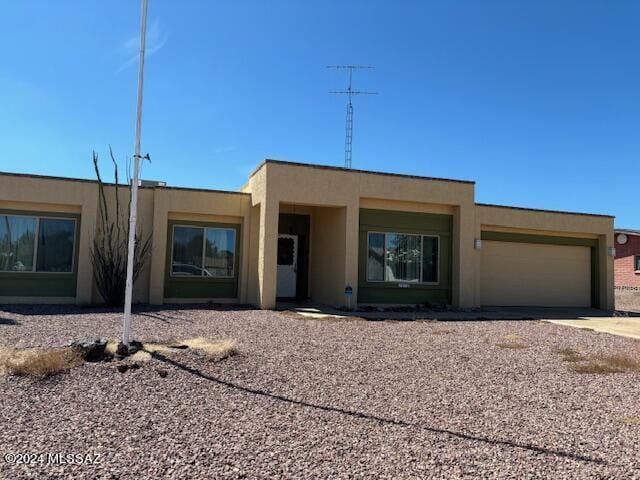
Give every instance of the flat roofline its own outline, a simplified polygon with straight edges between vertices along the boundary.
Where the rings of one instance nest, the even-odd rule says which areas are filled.
[[[541,209],[512,206],[492,204],[482,203],[476,203],[476,206],[495,208],[500,208],[516,210],[537,212],[550,213],[562,214],[567,215],[575,215],[595,217],[608,218],[615,218],[614,216],[610,215],[589,213],[557,210]]]
[[[347,173],[356,173],[378,175],[421,180],[449,182],[474,185],[475,181],[452,179],[405,174],[386,172],[374,171],[357,169],[353,169],[342,167],[326,165],[314,164],[272,159],[264,159],[254,170],[249,177],[250,178],[254,176],[257,172],[267,164],[276,164],[290,166],[296,166],[317,169],[339,171]]]
[[[0,171],[0,176],[11,176],[15,177],[39,179],[50,180],[67,181],[85,183],[98,184],[97,180],[77,178],[68,177],[52,176],[37,174],[32,174],[9,172]],[[160,185],[153,185],[151,186],[139,186],[139,189],[160,189],[201,192],[216,193],[239,195],[251,195],[245,192],[211,189],[183,187]],[[108,186],[115,186],[116,184],[112,182],[103,182],[103,185]],[[129,185],[120,183],[117,186],[126,187]]]
[[[615,228],[614,227],[614,232],[617,233],[622,233],[631,235],[640,236],[640,230],[635,229]]]

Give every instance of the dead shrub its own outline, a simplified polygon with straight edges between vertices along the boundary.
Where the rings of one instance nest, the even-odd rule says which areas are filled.
[[[525,349],[529,347],[530,346],[521,343],[513,342],[505,342],[503,343],[499,343],[495,345],[499,348],[506,349]]]
[[[177,342],[172,342],[167,344],[153,343],[143,343],[143,350],[152,354],[157,352],[162,353],[170,353],[172,350],[172,346]]]
[[[128,248],[129,224],[127,220],[129,216],[131,193],[131,181],[128,187],[121,187],[129,190],[128,200],[126,215],[120,204],[118,166],[110,146],[109,151],[114,168],[114,188],[115,212],[109,210],[110,204],[107,200],[98,164],[98,155],[93,151],[93,164],[97,179],[99,211],[99,222],[96,234],[91,246],[90,257],[93,268],[94,279],[97,289],[107,306],[120,306],[124,305]],[[134,253],[133,283],[135,284],[139,275],[151,258],[152,239],[150,235],[143,237],[142,233],[135,232],[136,239]]]
[[[212,342],[205,338],[201,337],[189,339],[180,342],[184,345],[202,352],[207,356],[217,359],[223,359],[237,354],[238,352],[235,340],[225,340],[218,342]]]
[[[151,353],[145,350],[139,350],[129,357],[130,361],[134,363],[138,363],[138,362],[142,363],[150,361],[152,357]]]
[[[454,331],[453,329],[441,328],[435,328],[430,332],[434,335],[444,335],[454,333]]]
[[[616,354],[595,356],[585,362],[572,364],[571,367],[576,373],[587,374],[606,374],[613,373],[636,372],[640,372],[640,361],[625,354],[617,353]]]
[[[570,348],[563,348],[556,350],[556,353],[560,354],[562,358],[562,361],[569,362],[579,362],[588,359],[582,355],[577,351]]]
[[[40,376],[44,377],[63,372],[84,363],[84,361],[79,353],[75,350],[69,347],[61,348],[50,348],[46,349],[40,348],[18,349],[0,347],[0,373],[7,373],[11,375],[28,376]]]
[[[315,320],[330,323],[352,321],[366,321],[366,319],[362,317],[353,315],[341,315],[318,313],[312,312],[314,313],[301,312],[289,310],[279,310],[278,313],[291,318],[301,320]]]
[[[506,349],[525,349],[529,346],[521,342],[521,336],[514,334],[509,334],[502,337],[504,341],[495,345],[499,348]]]
[[[636,416],[627,416],[620,418],[619,422],[627,425],[640,426],[640,417]]]

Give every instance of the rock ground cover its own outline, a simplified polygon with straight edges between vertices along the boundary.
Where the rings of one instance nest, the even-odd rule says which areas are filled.
[[[640,313],[640,290],[629,290],[615,289],[615,297],[616,309],[620,311],[625,311],[629,312]]]
[[[626,478],[640,475],[638,448],[640,441],[640,374],[630,371],[606,374],[579,374],[566,359],[569,351],[579,362],[590,356],[617,354],[640,359],[640,343],[635,340],[535,321],[421,322],[328,321],[301,319],[271,311],[243,310],[215,310],[204,308],[146,310],[134,315],[133,332],[135,339],[160,343],[182,338],[236,339],[237,355],[215,361],[193,349],[154,352],[154,358],[120,374],[114,362],[89,363],[48,378],[0,376],[0,454],[49,452],[101,454],[99,465],[14,465],[0,460],[0,478],[362,478],[374,476],[380,478]],[[119,338],[121,317],[116,312],[57,307],[0,308],[0,345],[18,348],[59,346],[86,337]]]

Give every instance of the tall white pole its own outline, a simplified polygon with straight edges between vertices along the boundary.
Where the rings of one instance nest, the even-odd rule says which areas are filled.
[[[128,347],[131,327],[131,313],[133,282],[133,271],[135,251],[135,240],[137,217],[137,208],[140,160],[142,111],[146,33],[147,15],[148,0],[142,0],[141,9],[140,44],[137,101],[137,112],[134,155],[134,169],[131,190],[131,203],[129,225],[126,281],[125,299],[123,323],[123,332],[122,343]]]

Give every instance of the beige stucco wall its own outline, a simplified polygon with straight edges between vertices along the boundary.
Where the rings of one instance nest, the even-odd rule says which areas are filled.
[[[149,293],[149,300],[151,304],[164,304],[164,288],[167,248],[167,233],[169,220],[194,220],[206,222],[238,223],[241,227],[241,240],[240,263],[238,301],[247,302],[247,284],[249,265],[249,240],[251,236],[251,226],[250,219],[251,211],[250,196],[241,193],[175,189],[156,187],[154,191],[153,232],[153,249],[150,270]]]
[[[248,285],[250,222],[251,207],[249,195],[232,192],[200,191],[181,189],[144,187],[139,189],[137,229],[142,239],[152,235],[152,255],[134,287],[134,302],[163,303],[167,227],[168,219],[179,219],[234,223],[240,224],[242,229],[239,293],[237,301],[246,301]],[[90,251],[101,220],[102,206],[99,199],[97,182],[32,176],[0,174],[0,209],[55,213],[77,213],[81,214],[77,267],[77,286],[75,298],[26,297],[18,298],[3,297],[0,291],[0,302],[59,303],[97,304],[103,302],[94,284]],[[128,222],[128,188],[120,185],[118,192],[120,207],[120,224],[124,228]],[[111,218],[116,218],[116,188],[112,185],[105,185],[105,197]]]
[[[346,244],[343,240],[346,236],[346,207],[315,207],[311,219],[311,230],[309,290],[310,296],[318,303],[329,305],[339,305],[343,303],[344,287],[343,280],[346,276]]]
[[[81,214],[81,219],[77,271],[77,286],[75,299],[70,299],[82,304],[88,304],[92,302],[93,296],[93,278],[90,257],[90,247],[94,238],[98,208],[97,185],[91,182],[81,182],[66,180],[56,180],[33,177],[6,175],[0,175],[0,209],[11,209],[50,212],[72,212]],[[0,298],[0,301],[11,301],[11,299],[4,299]]]
[[[277,221],[281,204],[321,207],[338,207],[344,210],[344,235],[333,235],[331,245],[323,245],[323,249],[334,258],[345,257],[344,273],[332,272],[333,283],[318,290],[319,285],[310,288],[324,298],[333,298],[335,303],[343,304],[345,297],[341,294],[325,294],[326,289],[335,292],[342,292],[346,284],[353,286],[353,298],[357,298],[358,278],[358,250],[359,210],[364,206],[395,210],[453,212],[455,222],[460,228],[454,242],[454,304],[462,306],[473,306],[473,280],[462,274],[463,259],[470,255],[474,228],[474,187],[472,183],[379,174],[352,170],[331,169],[276,162],[266,162],[256,170],[243,190],[252,194],[252,204],[261,204],[260,234],[259,275],[260,305],[264,308],[271,308],[275,305],[277,237]],[[312,263],[317,261],[313,250],[318,248],[317,232],[312,227]],[[315,263],[312,270],[318,270],[319,266]]]
[[[346,283],[354,287],[353,298],[357,298],[359,213],[361,208],[453,214],[453,258],[452,282],[454,306],[471,307],[480,305],[481,253],[474,248],[474,239],[480,238],[483,230],[592,238],[599,238],[600,297],[608,308],[613,308],[613,258],[607,255],[607,247],[613,246],[613,219],[609,217],[580,215],[476,205],[472,183],[322,168],[277,162],[266,162],[256,170],[240,193],[157,187],[140,189],[138,223],[143,235],[153,234],[152,258],[135,287],[135,302],[165,303],[164,290],[168,221],[175,219],[238,223],[242,230],[238,301],[252,303],[268,309],[275,306],[277,271],[276,263],[279,213],[303,213],[311,216],[309,288],[312,299],[323,303],[340,304],[344,301],[343,290]],[[79,303],[94,303],[100,300],[93,284],[93,275],[89,254],[100,212],[96,182],[0,174],[0,209],[81,213],[77,296],[74,300]],[[127,189],[120,190],[123,220],[126,221]],[[114,189],[108,185],[106,192],[112,209]]]
[[[378,174],[267,161],[253,175],[243,190],[252,193],[252,204],[267,205],[260,217],[259,300],[263,308],[271,308],[275,304],[277,219],[280,211],[290,212],[293,205],[317,207],[312,218],[310,284],[312,298],[321,301],[343,302],[342,290],[346,284],[352,284],[357,299],[359,208],[367,208],[452,214],[454,219],[453,232],[453,303],[458,307],[480,306],[481,259],[479,251],[474,248],[474,240],[480,237],[483,229],[600,239],[600,295],[605,306],[613,308],[613,259],[607,256],[607,247],[612,245],[613,221],[611,217],[583,215],[475,205],[473,184],[469,183]],[[328,211],[337,206],[344,212],[344,231],[336,229],[330,239],[320,232],[323,222],[328,224]],[[318,266],[321,258],[344,258],[344,273],[330,264]]]

